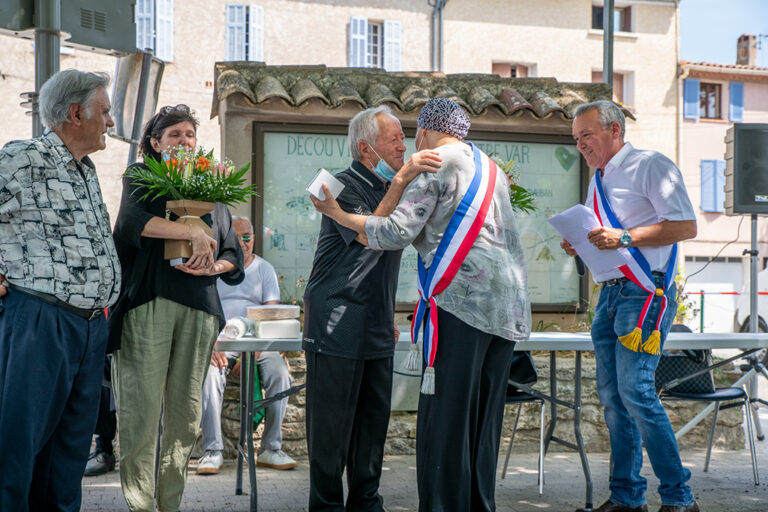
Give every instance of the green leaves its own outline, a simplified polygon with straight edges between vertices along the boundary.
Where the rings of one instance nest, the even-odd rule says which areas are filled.
[[[245,173],[249,170],[250,163],[236,170],[230,161],[216,162],[211,151],[206,152],[203,148],[171,148],[168,152],[164,152],[162,162],[150,157],[145,157],[145,167],[135,166],[128,169],[125,174],[137,188],[137,192],[142,194],[140,200],[145,201],[165,197],[171,200],[179,200],[184,199],[211,202],[220,202],[229,206],[246,201],[257,192],[254,185],[246,185]]]
[[[535,195],[522,186],[518,184],[519,176],[519,172],[515,166],[515,160],[511,159],[506,162],[502,161],[498,156],[491,154],[490,156],[507,176],[510,187],[510,200],[513,210],[517,213],[532,213],[537,209],[534,201]]]

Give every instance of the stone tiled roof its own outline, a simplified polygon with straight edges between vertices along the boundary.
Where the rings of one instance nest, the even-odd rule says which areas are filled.
[[[681,61],[679,64],[679,75],[684,77],[693,78],[707,78],[719,80],[734,80],[748,82],[768,83],[768,68],[751,65],[729,64],[724,64],[704,62],[697,62]]]
[[[218,114],[218,102],[233,94],[240,93],[255,105],[279,97],[288,107],[299,108],[314,98],[331,108],[337,108],[348,102],[359,104],[362,109],[387,104],[405,113],[421,107],[430,97],[447,97],[462,105],[471,116],[480,116],[492,108],[509,117],[523,111],[528,111],[537,118],[545,118],[558,112],[565,118],[572,118],[573,111],[581,104],[600,99],[611,99],[611,91],[606,84],[558,82],[555,78],[504,78],[490,74],[451,74],[420,72],[406,72],[390,73],[380,69],[356,68],[330,68],[323,66],[271,66],[257,62],[218,62],[216,66],[215,90],[212,111],[212,118]],[[634,119],[632,113],[624,109],[626,115]]]

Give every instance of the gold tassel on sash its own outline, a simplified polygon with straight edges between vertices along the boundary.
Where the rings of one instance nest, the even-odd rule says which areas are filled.
[[[632,332],[626,335],[622,336],[618,338],[624,347],[632,351],[637,352],[640,350],[642,339],[642,331],[640,327],[635,327]]]

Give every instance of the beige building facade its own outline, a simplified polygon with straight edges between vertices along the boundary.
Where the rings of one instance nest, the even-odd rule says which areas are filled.
[[[219,119],[210,119],[213,97],[214,63],[231,57],[246,60],[253,57],[270,65],[323,65],[340,68],[354,63],[379,67],[389,66],[388,71],[431,71],[433,9],[426,1],[392,0],[387,2],[315,0],[258,0],[251,5],[217,0],[137,0],[137,12],[154,14],[139,22],[139,27],[153,27],[153,32],[140,35],[139,41],[153,43],[167,61],[158,105],[189,104],[200,116],[199,142],[207,147],[221,148]],[[532,77],[553,77],[562,82],[589,82],[602,67],[602,32],[594,18],[602,3],[589,0],[449,0],[443,10],[443,70],[446,74],[508,72],[512,66]],[[676,0],[617,1],[617,19],[625,20],[615,39],[615,71],[622,75],[617,97],[637,115],[637,122],[630,122],[629,137],[636,146],[655,149],[674,157],[676,148],[677,82],[676,78],[678,9]],[[32,41],[0,34],[0,100],[5,119],[0,128],[0,142],[31,136],[31,122],[20,105],[19,93],[34,90],[34,57]],[[94,155],[112,220],[119,206],[120,176],[126,165],[128,148],[125,142],[110,139],[107,150]],[[78,50],[61,52],[61,67],[114,72],[116,58]],[[364,54],[353,51],[354,41],[364,42]]]
[[[751,246],[751,223],[749,215],[726,216],[723,191],[726,147],[725,139],[727,130],[735,123],[768,123],[768,69],[755,66],[755,36],[742,36],[752,53],[751,59],[746,53],[738,64],[728,65],[703,62],[681,62],[680,69],[684,105],[680,114],[683,134],[681,168],[697,216],[698,232],[696,239],[684,243],[686,274],[700,272],[688,280],[685,290],[705,295],[692,295],[692,303],[699,311],[689,319],[689,325],[695,330],[711,332],[728,332],[739,329],[744,320],[744,312],[735,320],[735,313],[740,301],[732,292],[741,293],[749,280],[749,257],[741,254]],[[768,254],[768,222],[765,216],[758,216],[758,233],[759,269],[763,270]],[[755,180],[753,185],[765,189],[767,181]]]

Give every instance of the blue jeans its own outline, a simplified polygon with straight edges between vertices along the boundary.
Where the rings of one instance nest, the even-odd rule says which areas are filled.
[[[641,309],[648,295],[645,291],[630,281],[622,280],[618,284],[602,286],[591,331],[595,352],[598,394],[604,409],[605,420],[609,429],[613,463],[610,486],[612,502],[630,507],[638,507],[645,503],[646,479],[640,476],[643,459],[642,448],[644,444],[653,469],[660,482],[658,489],[663,505],[686,506],[695,502],[690,488],[686,483],[690,478],[690,471],[682,466],[676,441],[669,419],[655,392],[654,375],[660,356],[641,351],[635,352],[624,347],[617,338],[629,333],[636,327]],[[667,309],[660,327],[662,348],[674,318],[677,307],[674,284],[667,292]],[[642,327],[642,335],[644,342],[653,331],[661,306],[661,299],[655,296]],[[663,279],[656,278],[658,287],[663,287]]]

